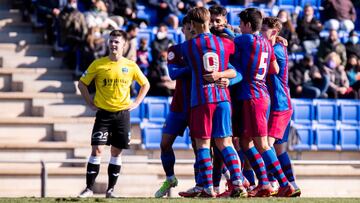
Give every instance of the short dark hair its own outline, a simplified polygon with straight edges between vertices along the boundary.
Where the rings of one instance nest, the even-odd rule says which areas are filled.
[[[228,12],[227,12],[226,8],[220,5],[214,5],[210,7],[209,10],[210,14],[213,15],[220,15],[226,17]]]
[[[139,25],[137,25],[133,23],[129,25],[128,24],[126,31],[127,32],[129,32],[134,30],[139,27],[137,26]]]
[[[190,20],[199,23],[205,23],[206,21],[210,21],[210,14],[209,10],[203,7],[199,7],[201,8],[194,8],[190,10],[189,11],[187,15],[189,16]]]
[[[241,21],[243,21],[244,24],[250,23],[251,25],[252,31],[258,31],[261,29],[262,23],[262,16],[261,11],[255,8],[248,8],[240,12],[239,16]]]
[[[277,17],[265,17],[263,20],[262,24],[265,25],[266,25],[271,29],[276,28],[280,31],[282,28],[282,24],[279,18]]]
[[[187,16],[189,15],[185,15],[182,20],[182,24],[183,26],[187,24],[190,24],[191,22],[189,17]]]
[[[127,33],[125,31],[121,30],[114,30],[110,32],[109,36],[116,37],[120,37],[124,39],[125,41],[127,38]]]

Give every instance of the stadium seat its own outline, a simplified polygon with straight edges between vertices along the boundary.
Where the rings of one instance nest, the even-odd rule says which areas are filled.
[[[163,124],[162,123],[142,122],[140,126],[141,128],[141,134],[143,147],[146,149],[159,149],[160,147],[161,140],[162,134],[162,128]]]
[[[320,5],[320,0],[300,0],[300,4],[299,4],[303,9],[305,5],[308,4],[315,8],[318,8]]]
[[[133,124],[137,124],[141,123],[144,116],[144,105],[145,104],[141,103],[138,108],[134,109],[135,110],[130,111],[130,122]]]
[[[297,1],[299,0],[277,0],[277,3],[275,3],[279,6],[288,6],[288,5],[292,6],[296,6],[298,2]]]
[[[176,44],[180,43],[179,42],[179,38],[177,30],[171,29],[168,30],[168,36],[167,34],[168,38],[172,39],[175,43]]]
[[[142,122],[140,126],[142,135],[141,134],[143,147],[146,149],[160,149],[160,145],[161,141],[163,124],[162,123],[154,122]],[[189,131],[187,128],[183,136],[178,136],[175,141],[173,145],[174,150],[175,149],[190,149],[191,147],[191,140],[189,135]]]
[[[359,150],[360,148],[360,130],[358,126],[354,125],[348,125],[342,124],[340,127],[340,134],[339,132],[340,140],[340,146],[342,150]]]
[[[331,124],[335,125],[337,120],[338,120],[338,105],[336,101],[337,100],[325,99],[315,99],[313,100],[316,111],[316,120],[318,123],[325,124]]]
[[[338,99],[337,101],[339,105],[339,109],[340,121],[345,124],[353,124],[357,125],[360,124],[360,107],[359,100],[352,100]]]
[[[296,130],[298,138],[298,143],[295,145],[293,147],[294,150],[311,150],[313,143],[314,138],[313,133],[312,125],[308,125],[294,124],[293,126]]]
[[[169,110],[169,105],[168,98],[166,97],[146,97],[144,100],[144,104],[146,108],[146,114],[145,118],[152,122],[165,122],[165,120]]]
[[[239,19],[238,14],[245,8],[238,6],[226,6],[226,8],[228,11],[228,20],[229,24],[233,26],[236,26],[240,25],[240,17]]]
[[[295,123],[304,124],[311,124],[314,118],[314,112],[313,101],[310,99],[292,99],[292,104],[294,112],[293,113],[292,118]]]
[[[140,44],[140,39],[142,38],[146,38],[148,41],[148,45],[149,47],[151,43],[154,38],[153,32],[152,29],[139,29],[139,31],[137,35],[137,44]]]
[[[315,126],[315,142],[318,150],[336,150],[338,141],[338,135],[337,126],[335,125],[327,125],[319,124]]]

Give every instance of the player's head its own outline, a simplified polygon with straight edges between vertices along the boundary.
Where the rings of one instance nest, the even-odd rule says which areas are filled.
[[[110,32],[108,43],[110,54],[117,55],[122,55],[123,50],[126,40],[127,36],[126,32],[125,32],[121,30],[114,30]]]
[[[265,17],[263,20],[262,27],[261,31],[263,36],[270,40],[270,41],[275,40],[276,36],[278,36],[279,33],[282,28],[282,24],[279,18],[275,17]]]
[[[191,29],[191,23],[190,19],[186,14],[182,20],[182,26],[183,24],[182,30],[183,34],[184,33],[186,41],[187,40],[188,40],[194,37],[195,36],[195,32]]]
[[[189,11],[188,14],[187,14],[191,22],[191,29],[197,34],[203,33],[205,32],[209,32],[210,14],[210,13],[206,8],[202,7],[198,8],[194,8]]]
[[[254,8],[248,8],[244,10],[239,14],[240,20],[240,28],[242,33],[246,34],[250,34],[260,31],[262,24],[262,15],[260,11],[258,9]]]
[[[227,24],[227,9],[222,6],[218,5],[214,5],[209,8],[210,15],[211,13],[210,25],[216,28],[217,27],[222,26]]]

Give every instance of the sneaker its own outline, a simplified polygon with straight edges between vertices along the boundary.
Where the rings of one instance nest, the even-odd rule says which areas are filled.
[[[245,178],[244,177],[243,185],[245,189],[248,189],[250,186],[250,182]]]
[[[112,188],[108,190],[107,189],[105,197],[108,198],[119,198],[115,195],[114,194],[114,189]]]
[[[159,190],[155,193],[155,197],[158,198],[165,196],[169,191],[171,187],[176,187],[178,185],[178,181],[175,177],[173,180],[165,180]]]
[[[201,192],[199,196],[197,197],[206,198],[216,198],[216,195],[212,188],[204,188]]]
[[[248,194],[244,186],[234,186],[232,183],[228,182],[227,185],[228,185],[228,189],[224,192],[216,196],[219,198],[223,198],[236,197],[244,198],[247,197]]]
[[[93,196],[93,191],[91,189],[87,188],[85,188],[80,194],[78,197],[81,198],[88,198]]]
[[[292,197],[300,197],[301,193],[301,191],[299,187],[298,189],[294,189],[296,190],[289,196]]]
[[[248,193],[248,196],[251,197],[269,197],[273,191],[273,190],[270,185],[267,186],[263,185],[259,185],[256,187]]]
[[[196,197],[200,196],[201,193],[203,189],[204,188],[197,186],[194,187],[189,189],[186,191],[177,193],[179,194],[179,196],[187,198],[185,197]]]
[[[288,184],[288,185],[284,187],[280,187],[276,196],[277,197],[290,197],[295,191],[294,187],[290,184]]]

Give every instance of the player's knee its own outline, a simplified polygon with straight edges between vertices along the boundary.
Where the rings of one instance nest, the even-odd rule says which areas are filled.
[[[91,155],[94,156],[101,156],[103,149],[102,147],[98,146],[93,146],[92,149]]]

